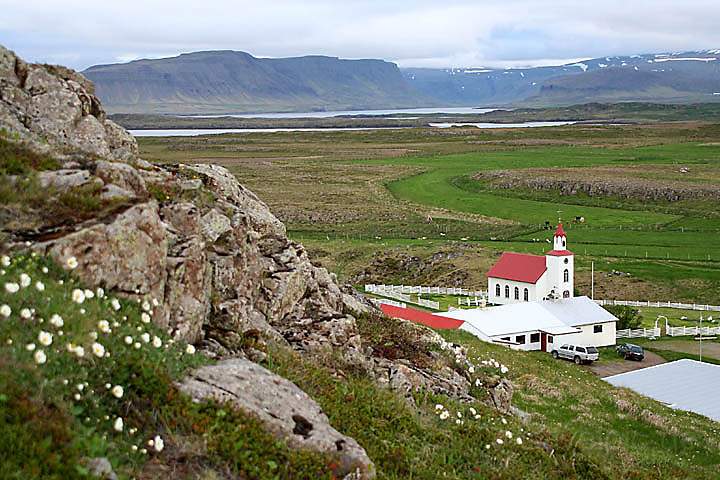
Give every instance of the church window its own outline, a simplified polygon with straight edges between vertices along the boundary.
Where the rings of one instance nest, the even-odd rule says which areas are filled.
[[[569,282],[569,270],[567,269],[565,269],[563,274],[564,282]]]
[[[563,298],[570,298],[570,292],[567,290],[566,289],[563,293]]]
[[[495,294],[498,297],[502,296],[501,295],[501,287],[499,283],[497,285],[496,283]]]
[[[505,297],[508,298],[510,297],[510,288],[507,284],[505,287]]]
[[[514,298],[515,300],[519,300],[519,289],[520,288],[516,287],[514,289]]]
[[[529,291],[526,287],[524,290],[524,301],[529,301]]]

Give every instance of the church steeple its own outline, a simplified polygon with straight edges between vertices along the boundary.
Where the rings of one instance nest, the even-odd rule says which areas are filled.
[[[554,235],[554,246],[553,251],[563,251],[567,250],[566,243],[567,243],[567,239],[562,223],[558,223],[556,231]]]

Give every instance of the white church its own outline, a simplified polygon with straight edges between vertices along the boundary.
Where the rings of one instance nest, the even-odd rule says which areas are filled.
[[[574,283],[574,254],[567,249],[567,238],[561,222],[554,235],[553,243],[554,248],[543,256],[505,252],[488,273],[488,303],[492,304],[501,305],[523,302],[531,302],[573,297]]]
[[[465,330],[485,341],[506,345],[519,350],[539,350],[549,352],[563,344],[571,344],[600,347],[616,344],[616,317],[586,296],[574,297],[574,254],[567,249],[567,238],[563,226],[559,224],[553,238],[553,249],[542,256],[512,253],[505,252],[488,273],[488,304],[498,305],[484,308],[454,310],[434,315],[462,321],[458,328]]]

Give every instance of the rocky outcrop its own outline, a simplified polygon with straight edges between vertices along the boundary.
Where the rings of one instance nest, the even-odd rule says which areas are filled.
[[[137,157],[137,144],[130,134],[107,118],[94,92],[93,84],[80,74],[63,67],[27,63],[0,45],[0,129],[12,133],[40,152],[52,152],[57,155],[79,153],[112,160],[130,160]]]
[[[639,167],[623,167],[625,171],[619,173],[617,167],[574,168],[503,170],[477,173],[473,179],[487,183],[493,188],[504,189],[522,189],[555,191],[564,196],[586,195],[590,197],[615,197],[648,201],[674,202],[696,199],[720,200],[720,190],[709,182],[705,184],[694,181],[684,181],[680,177],[689,170],[672,166],[663,167],[653,166]]]
[[[231,405],[261,420],[272,433],[288,443],[292,447],[313,450],[324,454],[332,459],[333,472],[336,478],[369,479],[375,476],[374,466],[363,448],[353,439],[341,434],[332,427],[319,405],[293,383],[278,376],[256,364],[244,359],[233,359],[197,369],[179,385],[180,390],[197,400],[213,400]]]

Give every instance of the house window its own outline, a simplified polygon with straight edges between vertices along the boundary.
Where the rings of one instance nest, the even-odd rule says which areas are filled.
[[[563,274],[564,282],[569,282],[569,270],[567,269],[565,269]]]
[[[505,297],[508,298],[510,297],[510,288],[507,284],[505,287]]]
[[[510,337],[501,337],[501,340],[506,341],[510,341]]]
[[[499,297],[501,296],[501,286],[498,284],[496,284],[495,293],[496,296]]]
[[[540,342],[540,333],[534,333],[530,335],[530,343],[535,343]]]
[[[529,301],[529,291],[526,287],[524,290],[524,301]]]
[[[570,298],[570,292],[567,290],[563,292],[563,298]]]
[[[519,289],[520,288],[516,287],[514,289],[514,298],[515,300],[519,300]]]
[[[554,341],[553,336],[548,335],[547,338],[547,342],[550,343],[554,343]]]
[[[515,339],[516,343],[521,344],[525,344],[526,336],[524,335],[519,335],[515,337]]]
[[[603,326],[601,325],[594,325],[593,330],[594,328],[594,333],[602,333],[603,329]]]

